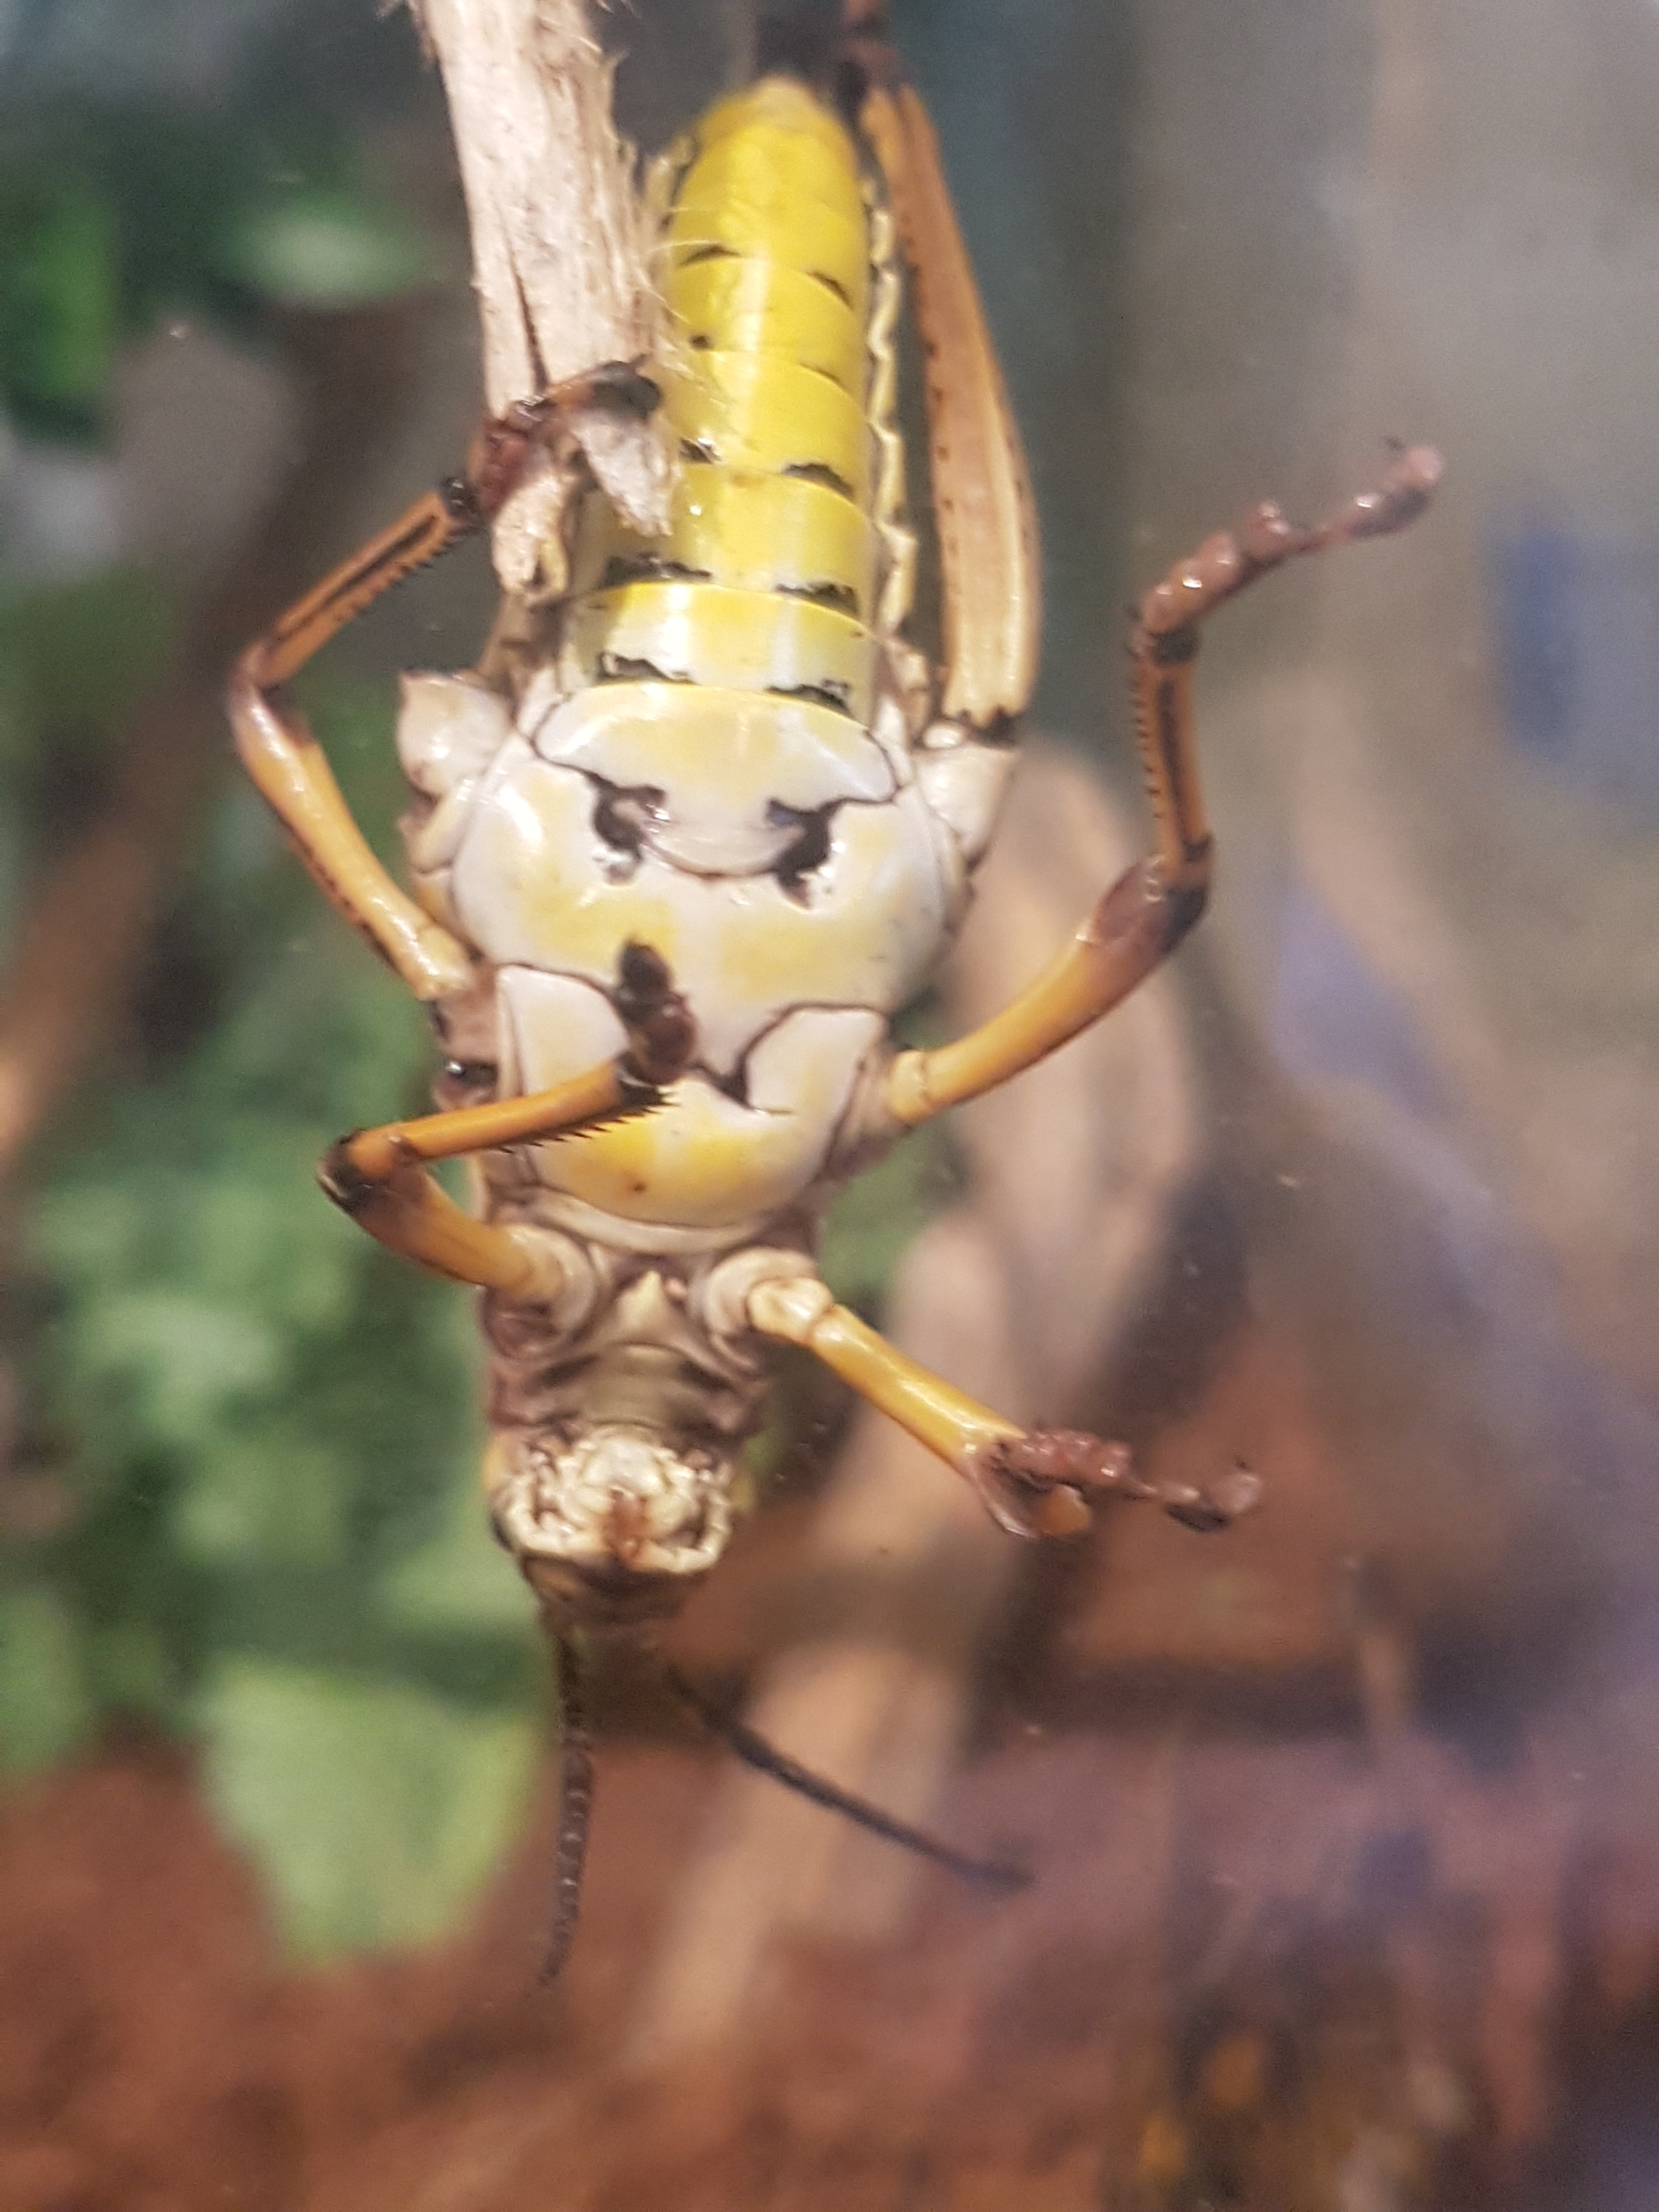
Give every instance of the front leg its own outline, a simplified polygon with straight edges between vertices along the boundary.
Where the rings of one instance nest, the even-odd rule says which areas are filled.
[[[1273,504],[1258,507],[1238,534],[1213,536],[1144,597],[1130,647],[1136,732],[1157,833],[1157,854],[1131,867],[1103,896],[1058,959],[1006,1007],[967,1036],[936,1050],[901,1054],[888,1073],[885,1104],[902,1126],[913,1126],[953,1105],[990,1091],[1042,1058],[1112,1009],[1171,952],[1203,912],[1210,882],[1212,848],[1200,792],[1190,684],[1204,619],[1249,584],[1294,556],[1400,530],[1420,514],[1442,473],[1439,456],[1425,447],[1401,453],[1380,483],[1317,529],[1296,529]]]
[[[283,614],[240,659],[230,679],[227,702],[239,753],[252,780],[282,820],[309,871],[330,900],[370,941],[418,998],[428,1002],[465,989],[471,981],[471,961],[459,940],[429,917],[386,873],[352,817],[324,753],[300,714],[274,696],[325,644],[393,586],[483,526],[499,511],[520,480],[533,448],[554,436],[570,411],[599,404],[647,413],[656,404],[657,388],[629,363],[613,363],[554,388],[538,400],[485,421],[470,457],[467,472],[426,495]]]
[[[1223,1528],[1255,1505],[1261,1486],[1249,1472],[1238,1467],[1205,1490],[1186,1483],[1154,1483],[1137,1472],[1128,1447],[1079,1431],[1039,1427],[1025,1431],[913,1361],[835,1299],[816,1276],[761,1283],[748,1296],[749,1319],[761,1334],[803,1346],[971,1484],[998,1524],[1012,1534],[1030,1537],[1076,1535],[1090,1525],[1091,1502],[1103,1498],[1152,1501],[1188,1527],[1205,1531]]]

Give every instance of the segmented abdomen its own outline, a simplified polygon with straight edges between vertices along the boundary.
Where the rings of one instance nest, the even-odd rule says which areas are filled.
[[[574,683],[649,678],[807,696],[869,721],[877,659],[874,623],[879,535],[872,519],[878,450],[868,408],[871,227],[854,147],[843,125],[802,85],[771,77],[716,107],[698,124],[672,169],[653,269],[666,308],[665,337],[654,369],[664,386],[663,414],[683,459],[667,534],[644,540],[621,528],[602,500],[590,501],[583,525],[564,639]]]

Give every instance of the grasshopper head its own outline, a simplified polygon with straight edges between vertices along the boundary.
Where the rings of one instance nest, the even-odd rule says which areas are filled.
[[[735,1462],[719,1449],[670,1442],[659,1431],[630,1424],[608,1422],[566,1436],[525,1430],[498,1436],[487,1465],[486,1480],[495,1529],[542,1601],[569,1626],[617,1625],[671,1613],[720,1559],[731,1532]]]

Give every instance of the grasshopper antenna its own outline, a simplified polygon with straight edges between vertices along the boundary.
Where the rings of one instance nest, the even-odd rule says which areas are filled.
[[[979,1856],[962,1850],[844,1790],[777,1749],[758,1733],[710,1700],[675,1666],[668,1662],[664,1669],[671,1689],[742,1762],[827,1809],[916,1855],[942,1865],[966,1881],[1010,1893],[1028,1887],[1033,1879],[1031,1868],[1019,1862]]]
[[[544,1987],[555,1980],[566,1963],[578,1925],[594,1793],[593,1762],[584,1662],[573,1636],[558,1632],[554,1638],[560,1735],[559,1824],[554,1864],[554,1917],[549,1941],[538,1978]]]

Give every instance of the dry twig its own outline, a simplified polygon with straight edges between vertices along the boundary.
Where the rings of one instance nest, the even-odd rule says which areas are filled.
[[[481,317],[486,404],[495,414],[600,362],[640,357],[651,345],[652,316],[630,151],[617,134],[611,112],[611,68],[590,30],[583,0],[410,0],[443,74],[469,215]],[[664,526],[667,458],[651,427],[594,409],[572,424],[592,472],[625,515],[644,530]],[[508,503],[495,529],[496,568],[510,592],[562,582],[538,575],[574,481],[551,459]]]

